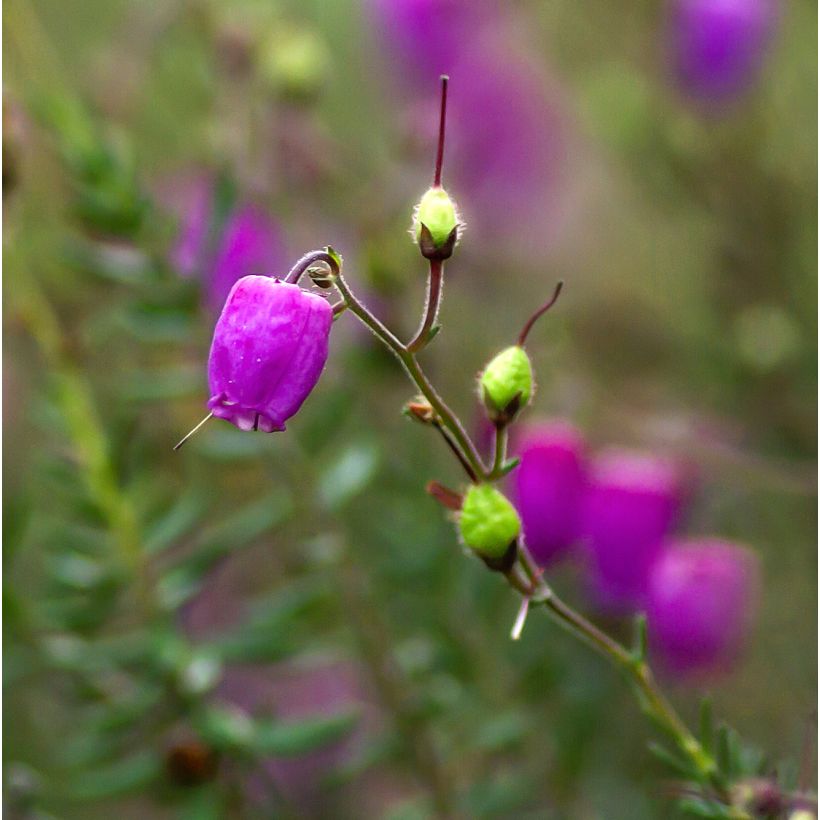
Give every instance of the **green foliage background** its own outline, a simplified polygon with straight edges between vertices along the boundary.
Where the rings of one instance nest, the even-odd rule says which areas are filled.
[[[286,230],[293,255],[330,243],[344,254],[349,280],[370,292],[404,334],[413,330],[423,298],[424,268],[406,237],[412,204],[427,184],[430,160],[404,145],[401,120],[358,4],[344,2],[256,3],[19,0],[5,7],[4,548],[6,807],[18,817],[427,817],[442,789],[466,817],[633,819],[677,816],[662,786],[669,773],[645,750],[648,731],[620,677],[543,617],[531,617],[520,643],[507,638],[518,604],[503,583],[461,554],[453,530],[423,490],[427,479],[461,480],[439,440],[398,413],[411,394],[396,364],[345,316],[334,330],[331,358],[320,385],[284,435],[248,435],[216,422],[177,455],[170,448],[202,413],[211,318],[202,307],[196,281],[182,280],[162,261],[174,225],[149,201],[158,179],[194,165],[218,169],[230,189],[258,194]],[[566,227],[548,255],[506,263],[468,232],[449,270],[441,333],[424,358],[438,385],[466,421],[477,422],[473,376],[562,278],[567,282],[562,302],[531,336],[539,388],[532,414],[568,415],[596,446],[614,442],[687,455],[702,478],[684,532],[734,537],[760,552],[764,582],[759,622],[747,659],[731,676],[709,683],[716,709],[751,742],[797,769],[816,700],[816,6],[802,0],[783,5],[780,30],[766,70],[751,96],[720,118],[702,117],[671,92],[657,66],[659,3],[523,2],[510,11],[528,31],[527,43],[556,79],[573,136],[570,171],[578,185]],[[309,668],[318,663],[351,663],[362,685],[358,703],[296,723],[285,715],[240,716],[212,693],[227,669]],[[307,800],[271,795],[263,811],[249,796],[247,781],[262,759],[303,754],[352,732],[359,738],[341,768]],[[193,788],[172,784],[163,761],[177,734],[202,738],[222,754],[217,779]],[[229,59],[245,38],[266,43],[271,63],[298,35],[315,38],[322,59],[284,77],[259,60],[239,70]],[[183,607],[212,599],[209,629],[185,633]],[[702,687],[666,681],[676,702],[691,719]],[[560,570],[554,581],[570,600],[584,601],[574,573]]]

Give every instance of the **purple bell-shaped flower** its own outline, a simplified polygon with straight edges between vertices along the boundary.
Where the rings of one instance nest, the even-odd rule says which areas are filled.
[[[322,296],[273,278],[253,275],[243,277],[232,288],[215,328],[209,359],[208,374],[211,397],[207,404],[214,416],[228,420],[241,430],[283,431],[286,421],[297,412],[317,382],[327,359],[329,334],[332,322],[332,307]]]
[[[584,442],[580,432],[567,422],[555,421],[530,425],[516,442],[515,451],[522,461],[513,474],[513,496],[522,519],[525,542],[539,565],[544,566],[563,556],[581,535],[581,508],[585,480],[584,469]]]
[[[601,453],[592,464],[584,509],[584,541],[587,549],[593,593],[599,605],[613,611],[629,611],[641,607],[644,603],[649,572],[676,520],[682,501],[680,469],[675,464],[646,454],[626,450],[611,449]]]
[[[758,564],[754,555],[746,548],[720,540],[705,539],[671,543],[652,569],[649,581],[647,605],[648,631],[652,647],[670,671],[689,674],[719,671],[727,667],[737,658],[756,608],[758,585]]]

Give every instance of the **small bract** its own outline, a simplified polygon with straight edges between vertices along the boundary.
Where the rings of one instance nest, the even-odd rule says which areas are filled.
[[[321,296],[269,277],[252,275],[243,277],[233,286],[215,328],[209,359],[208,374],[211,397],[207,404],[214,416],[227,420],[242,430],[283,431],[286,421],[297,412],[319,379],[327,358],[329,334],[332,322],[332,307]]]

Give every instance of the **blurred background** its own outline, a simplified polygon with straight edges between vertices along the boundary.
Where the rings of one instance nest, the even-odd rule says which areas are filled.
[[[621,676],[537,612],[518,643],[508,640],[518,603],[503,581],[461,555],[452,526],[423,489],[430,478],[459,487],[458,467],[436,437],[399,413],[413,391],[394,360],[347,314],[333,328],[330,359],[319,385],[283,435],[248,434],[215,420],[176,454],[170,448],[205,412],[207,355],[213,324],[233,280],[246,273],[282,274],[305,251],[330,244],[343,254],[351,287],[402,337],[413,332],[423,305],[426,267],[407,235],[413,205],[431,182],[440,72],[452,77],[444,179],[468,227],[447,270],[441,332],[421,360],[470,429],[483,430],[474,376],[564,279],[563,297],[528,340],[540,388],[524,420],[561,416],[580,429],[591,453],[614,445],[685,462],[692,488],[677,536],[715,535],[745,544],[760,557],[760,608],[743,657],[730,668],[704,676],[665,675],[663,684],[689,721],[703,692],[712,693],[716,712],[797,779],[816,766],[811,739],[816,732],[817,8],[810,0],[635,0],[631,3],[437,0],[180,0],[17,0],[4,8],[3,164],[4,260],[5,808],[15,818],[424,817],[605,818],[609,820],[676,817],[668,771],[646,751],[650,732]],[[574,562],[550,570],[551,581],[573,602],[627,641],[630,621],[596,611]]]

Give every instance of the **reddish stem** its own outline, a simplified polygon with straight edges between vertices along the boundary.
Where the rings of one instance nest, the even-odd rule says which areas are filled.
[[[441,75],[441,94],[440,115],[438,143],[435,168],[433,186],[437,188],[441,186],[445,136],[447,93],[449,78],[447,75]]]
[[[524,326],[518,338],[518,345],[523,347],[526,341],[528,335],[537,320],[553,306],[557,300],[563,287],[563,280],[559,281],[551,298],[548,302],[537,310],[529,319]]]

